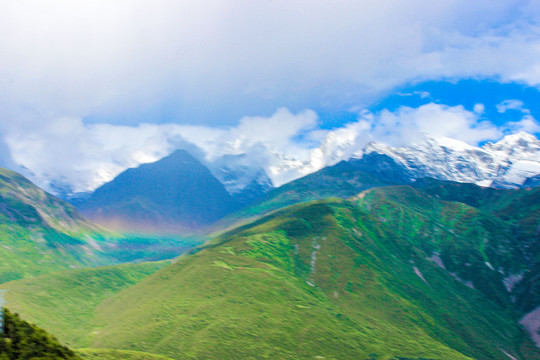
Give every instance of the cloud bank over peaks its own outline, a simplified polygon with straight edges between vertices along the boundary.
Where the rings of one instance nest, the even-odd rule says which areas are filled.
[[[524,112],[521,119],[499,127],[483,117],[481,112],[468,110],[463,107],[429,103],[416,108],[402,107],[394,111],[385,110],[375,113],[364,110],[358,111],[358,120],[331,130],[321,129],[318,116],[313,110],[306,110],[295,114],[282,107],[270,116],[251,116],[240,119],[237,126],[227,127],[193,126],[173,124],[141,124],[137,126],[125,126],[105,124],[87,124],[79,118],[58,118],[18,131],[7,128],[2,137],[9,150],[13,162],[27,169],[29,177],[40,186],[51,191],[73,193],[90,191],[110,180],[126,169],[157,160],[180,148],[187,150],[204,163],[219,177],[219,164],[226,164],[233,173],[236,161],[243,172],[243,182],[251,180],[244,174],[257,173],[245,170],[251,168],[264,170],[276,187],[295,179],[354,156],[361,156],[367,144],[373,142],[394,146],[403,146],[425,141],[426,135],[437,138],[451,138],[473,146],[488,141],[498,140],[506,134],[522,131],[533,133],[540,132],[540,124],[529,114]],[[244,185],[233,182],[229,185],[237,192]]]
[[[374,141],[383,142],[395,146],[405,145],[423,140],[423,134],[439,137],[447,137],[460,140],[472,145],[488,140],[499,139],[505,131],[488,120],[481,118],[481,113],[466,110],[463,106],[450,106],[433,103],[429,103],[416,108],[402,107],[393,112],[384,110],[377,114],[372,114],[368,112],[360,114],[359,121],[367,123]]]
[[[136,127],[101,124],[85,125],[80,118],[60,118],[41,123],[38,127],[21,131],[9,131],[4,133],[3,139],[10,150],[11,156],[14,162],[28,171],[30,178],[40,186],[53,191],[57,188],[64,188],[68,192],[89,191],[110,180],[119,173],[129,167],[133,167],[145,162],[155,161],[166,155],[179,145],[177,134],[173,125],[142,124]]]
[[[309,110],[295,114],[282,107],[269,117],[246,117],[241,119],[237,127],[217,128],[205,126],[190,126],[174,124],[141,124],[137,126],[124,126],[105,124],[86,124],[79,118],[57,118],[42,122],[37,126],[6,128],[3,135],[4,142],[8,148],[13,162],[26,169],[25,173],[40,186],[52,192],[58,192],[62,189],[69,193],[84,192],[90,191],[110,180],[129,167],[135,167],[143,163],[156,161],[179,148],[185,149],[204,162],[211,164],[224,155],[250,155],[243,160],[244,165],[251,163],[269,172],[273,164],[285,154],[292,154],[300,158],[308,156],[310,150],[301,142],[294,141],[294,137],[314,131],[317,127],[317,114]]]
[[[502,126],[497,126],[487,119],[483,119],[477,103],[476,110],[470,111],[461,106],[449,106],[441,104],[429,103],[416,108],[406,107],[400,107],[395,111],[383,110],[378,113],[373,113],[366,110],[360,111],[356,122],[350,123],[338,129],[328,131],[318,147],[311,149],[309,158],[298,163],[293,172],[290,168],[290,160],[286,167],[287,171],[279,172],[279,166],[274,166],[274,176],[270,176],[277,186],[352,157],[361,157],[366,146],[370,143],[378,143],[390,146],[406,146],[428,142],[433,138],[455,148],[472,148],[487,141],[497,141],[506,135],[521,132],[536,133],[540,132],[540,124],[526,112],[520,120],[513,122],[509,122]]]

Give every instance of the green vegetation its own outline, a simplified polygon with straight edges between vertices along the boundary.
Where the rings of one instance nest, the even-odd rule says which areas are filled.
[[[328,358],[367,357],[376,352],[382,360],[398,356],[449,359],[477,357],[488,359],[506,359],[500,348],[519,358],[534,350],[510,313],[452,278],[448,273],[427,259],[428,255],[414,248],[375,218],[346,202],[333,201],[291,207],[224,235],[206,248],[168,267],[112,298],[97,314],[103,328],[92,344],[97,347],[128,348],[162,354],[176,358],[312,358],[319,355]],[[136,323],[141,332],[128,332]],[[415,267],[426,281],[415,273]]]
[[[10,308],[54,334],[70,347],[82,347],[88,345],[95,329],[93,319],[96,308],[109,297],[135,284],[168,264],[169,262],[148,263],[119,265],[88,269],[72,270],[53,274],[49,274],[30,279],[25,279],[2,284],[1,287],[10,291],[6,294]]]
[[[98,349],[78,349],[77,353],[82,359],[89,360],[173,360],[163,356],[152,354],[140,352],[124,350]]]
[[[265,195],[254,204],[226,217],[213,227],[215,229],[221,229],[230,226],[239,224],[246,221],[246,219],[253,219],[290,205],[305,202],[333,197],[347,198],[353,196],[366,189],[378,186],[392,185],[392,182],[386,181],[367,173],[357,170],[354,166],[347,162],[342,162],[333,166],[324,168],[316,172],[272,190]]]
[[[509,294],[503,284],[504,274],[519,273],[525,271],[525,257],[521,251],[520,244],[514,235],[512,226],[499,218],[462,203],[443,201],[407,186],[393,186],[368,190],[356,197],[358,204],[392,229],[414,247],[421,250],[459,279],[482,292],[501,306],[507,308],[512,308]]]
[[[66,327],[60,339],[69,338],[71,346],[136,351],[162,355],[175,359],[217,358],[222,359],[259,359],[263,358],[306,359],[321,357],[328,359],[399,359],[508,359],[503,350],[520,360],[538,358],[538,352],[519,326],[513,312],[465,285],[429,259],[430,253],[399,234],[401,230],[347,201],[327,200],[283,209],[255,222],[222,235],[210,244],[147,277],[133,285],[111,293],[94,308],[91,320],[82,316],[70,320],[57,303],[46,304],[44,299],[52,295],[42,288],[40,298],[24,303],[32,292],[23,293],[24,281],[10,282],[10,301],[20,303],[30,317],[32,302],[43,303],[38,312],[53,316]],[[88,292],[77,290],[82,284],[72,286],[69,302],[82,301]],[[82,327],[88,336],[70,336],[76,326]]]
[[[151,235],[115,234],[96,225],[83,218],[73,207],[38,188],[19,174],[0,168],[0,283],[69,269],[93,267],[135,261],[152,261],[172,258],[199,244],[201,240],[197,237],[155,236]]]
[[[62,359],[75,360],[80,359],[72,350],[62,345],[53,337],[43,330],[21,319],[17,314],[13,314],[6,308],[4,320],[4,332],[0,334],[0,359],[5,360],[57,360]]]
[[[523,279],[512,288],[512,295],[516,300],[515,307],[525,314],[540,305],[540,187],[515,190],[508,190],[484,188],[471,184],[464,184],[452,182],[445,182],[432,179],[424,179],[414,184],[425,193],[446,200],[463,202],[480,209],[506,222],[507,226],[511,226],[512,235],[516,240],[520,250],[524,254],[522,263],[527,267],[522,271],[515,271],[511,274],[519,276]]]
[[[57,199],[35,186],[19,174],[0,168],[0,238],[1,242],[0,255],[0,282],[6,281],[69,268],[95,265],[104,260],[94,255],[99,252],[99,242],[105,240],[107,233],[102,229],[90,223],[79,215],[72,206]]]
[[[271,192],[263,201],[230,217],[220,225],[239,223],[250,217],[267,216],[216,236],[209,242],[173,262],[131,264],[58,272],[5,283],[11,308],[55,335],[72,348],[80,348],[81,357],[89,359],[303,359],[456,359],[507,360],[510,356],[520,360],[540,359],[540,353],[517,322],[524,312],[538,305],[538,238],[539,205],[538,190],[487,190],[470,185],[424,180],[409,186],[389,186],[374,177],[340,164]],[[22,234],[12,245],[20,252],[14,257],[1,252],[12,269],[30,268],[19,277],[76,266],[92,266],[100,256],[110,262],[157,259],[182,252],[197,242],[196,238],[137,236],[117,236],[93,242],[72,232],[62,232],[40,219],[34,205],[11,211],[6,234]],[[38,247],[46,244],[74,263],[48,267],[49,254]],[[31,219],[39,219],[44,241],[36,241]],[[350,200],[334,198],[280,208],[289,204],[333,196],[346,197],[354,195]],[[90,263],[80,250],[94,245]],[[524,280],[510,284],[507,279],[521,275]],[[15,209],[18,202],[5,207]],[[504,285],[514,288],[509,294]]]

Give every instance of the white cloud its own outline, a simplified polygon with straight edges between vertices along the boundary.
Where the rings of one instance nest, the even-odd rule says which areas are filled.
[[[384,110],[377,114],[367,113],[360,114],[359,121],[370,125],[370,137],[375,141],[382,142],[395,146],[405,145],[423,140],[425,134],[437,137],[447,137],[463,141],[472,145],[476,145],[483,141],[501,138],[503,130],[489,121],[480,120],[478,112],[466,110],[463,106],[449,106],[440,104],[430,103],[416,108],[402,107],[393,112]]]
[[[137,166],[142,163],[155,161],[180,148],[186,149],[202,161],[211,164],[220,160],[223,155],[243,155],[242,164],[263,168],[277,186],[361,153],[367,143],[374,141],[396,146],[423,141],[426,135],[457,139],[473,145],[489,140],[497,140],[505,134],[523,131],[532,133],[540,132],[540,125],[531,115],[525,115],[521,120],[500,126],[479,118],[482,114],[477,111],[468,111],[462,106],[453,106],[431,103],[416,108],[402,107],[394,111],[384,110],[377,113],[361,110],[356,121],[333,130],[324,130],[319,127],[317,113],[307,110],[294,114],[283,107],[270,116],[254,116],[242,118],[237,126],[216,128],[208,126],[190,126],[174,124],[141,124],[137,126],[124,126],[105,124],[86,124],[78,118],[58,118],[47,121],[34,128],[25,127],[23,131],[12,131],[4,137],[14,161],[32,172],[31,179],[47,189],[60,185],[69,186],[72,191],[89,191],[110,180],[127,168]]]
[[[263,2],[210,0],[206,2],[162,0],[150,2],[139,0],[105,0],[51,1],[30,0],[0,3],[0,95],[2,107],[31,108],[56,118],[97,116],[102,120],[120,117],[124,114],[151,113],[146,122],[162,121],[158,108],[171,107],[174,122],[215,124],[224,122],[232,124],[247,113],[264,113],[281,106],[298,109],[329,103],[336,107],[354,105],[359,98],[372,97],[405,81],[440,77],[495,76],[505,80],[518,80],[534,85],[540,84],[539,6],[536,1],[478,1],[452,0],[441,2],[422,0],[404,1],[386,0],[375,2],[348,0],[338,2],[321,0],[288,2],[278,1]],[[135,124],[142,120],[133,115]]]
[[[242,153],[255,144],[260,143],[272,149],[285,153],[296,151],[300,151],[302,148],[296,145],[292,138],[304,132],[316,129],[318,116],[314,111],[308,110],[296,115],[292,114],[288,109],[282,108],[270,117],[245,117],[240,120],[239,125],[226,134],[226,138],[222,140],[227,144],[227,148],[221,153]]]
[[[474,105],[473,110],[475,113],[480,114],[484,113],[485,110],[485,106],[483,104],[479,103],[478,103]]]
[[[369,103],[380,94],[405,82],[440,78],[488,77],[540,86],[540,8],[537,1],[450,0],[442,2],[423,0],[342,1],[312,0],[293,1],[210,0],[202,1],[146,0],[0,1],[0,131],[16,162],[31,169],[42,182],[53,177],[84,191],[111,177],[128,166],[158,158],[177,147],[193,144],[211,160],[223,152],[236,153],[248,152],[285,154],[292,163],[309,161],[313,148],[331,132],[318,129],[317,115],[312,110],[298,113],[298,109],[322,108],[349,109],[360,102]],[[417,138],[424,131],[455,137],[471,143],[496,138],[505,130],[479,120],[480,106],[473,113],[459,107],[431,104],[419,108],[360,115],[360,122],[350,128],[361,134],[347,140],[357,148],[371,137],[394,143]],[[508,126],[521,129],[537,129],[537,121],[526,117]],[[274,166],[270,155],[259,156],[266,167]],[[336,157],[349,155],[350,150],[335,149]],[[245,114],[266,114],[262,118]]]
[[[524,108],[524,104],[522,101],[515,99],[508,99],[510,100],[505,100],[502,102],[496,105],[496,108],[499,113],[504,113],[508,110],[517,110],[522,112],[523,113],[529,114],[531,110]]]
[[[73,191],[87,191],[111,179],[126,168],[136,166],[143,162],[155,161],[164,156],[173,149],[175,136],[178,132],[178,125],[165,125],[143,124],[136,127],[118,126],[105,124],[85,125],[79,118],[62,118],[51,120],[34,129],[5,135],[4,139],[9,148],[14,161],[32,172],[31,178],[41,186],[50,189],[52,179],[57,185],[70,186]]]
[[[424,91],[414,91],[410,93],[398,93],[398,95],[403,96],[417,96],[421,98],[422,99],[428,98],[431,96],[430,92]]]
[[[516,133],[522,131],[529,133],[540,133],[540,125],[536,119],[530,115],[525,115],[520,121],[514,122],[510,122],[505,125],[505,127],[508,133]]]
[[[204,126],[185,126],[174,124],[141,124],[137,126],[122,126],[106,124],[85,124],[78,118],[61,118],[49,120],[32,129],[26,128],[22,131],[9,133],[4,139],[9,148],[14,161],[32,172],[31,177],[41,186],[53,190],[49,181],[54,180],[57,185],[70,185],[72,191],[89,191],[110,180],[128,167],[135,167],[142,163],[156,161],[178,148],[185,148],[202,160],[212,161],[225,154],[263,153],[264,160],[258,165],[268,168],[271,164],[270,152],[293,154],[298,158],[309,155],[307,148],[300,143],[293,141],[293,137],[317,128],[317,114],[308,110],[295,115],[283,107],[269,117],[246,117],[241,119],[238,126],[221,129]]]

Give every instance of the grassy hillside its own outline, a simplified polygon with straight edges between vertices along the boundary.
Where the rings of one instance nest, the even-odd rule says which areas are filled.
[[[366,189],[375,187],[395,184],[395,182],[384,180],[374,175],[358,170],[358,166],[350,162],[343,161],[333,166],[324,168],[316,172],[272,190],[267,193],[253,204],[226,217],[212,228],[213,230],[217,229],[221,229],[257,218],[263,215],[290,205],[333,197],[347,198],[353,196]],[[398,179],[398,183],[402,182]]]
[[[89,360],[172,360],[170,358],[158,355],[140,352],[124,350],[98,349],[78,349],[77,353],[82,359]]]
[[[103,301],[115,294],[135,284],[165,266],[169,262],[155,262],[153,263],[129,264],[88,269],[66,271],[59,273],[43,275],[35,278],[13,281],[0,285],[1,288],[10,290],[6,295],[9,308],[21,314],[26,318],[58,336],[66,344],[73,347],[83,347],[89,344],[93,333],[96,329],[93,322],[96,309]]]
[[[453,182],[430,179],[422,179],[415,182],[414,186],[429,195],[435,196],[444,200],[461,202],[490,213],[520,228],[517,235],[522,242],[531,244],[536,241],[540,241],[540,187],[514,190],[486,188],[471,184],[465,184]]]
[[[231,359],[246,358],[312,359],[319,356],[328,359],[395,359],[399,357],[433,359],[508,359],[503,350],[519,359],[537,359],[539,354],[517,323],[513,313],[465,285],[429,259],[430,254],[421,248],[417,248],[384,222],[346,200],[330,201],[297,205],[277,212],[254,223],[223,235],[205,248],[166,267],[132,286],[110,292],[87,306],[83,300],[99,286],[87,290],[85,283],[63,282],[72,284],[65,290],[74,306],[82,300],[82,309],[92,308],[92,319],[82,316],[68,319],[62,304],[64,292],[57,295],[54,283],[29,291],[27,280],[10,283],[10,301],[31,315],[33,303],[42,304],[33,315],[37,318],[39,312],[58,317],[56,325],[49,319],[40,320],[66,329],[57,335],[69,339],[71,345],[103,349],[119,349],[159,354],[175,359],[197,359],[208,358]]]
[[[333,201],[297,206],[281,211],[254,224],[225,235],[214,244],[168,267],[112,298],[98,309],[98,321],[103,327],[91,344],[96,347],[126,348],[163,354],[178,359],[213,358],[310,358],[321,356],[328,359],[368,358],[375,353],[380,360],[398,357],[449,359],[475,358],[482,359],[508,359],[501,349],[518,358],[535,358],[538,354],[515,321],[513,314],[466,286],[428,259],[428,254],[414,247],[375,218],[347,202]],[[135,326],[142,331],[128,331]]]
[[[425,193],[446,200],[462,202],[478,208],[504,221],[512,227],[511,231],[523,256],[522,263],[525,267],[522,271],[514,270],[511,274],[515,283],[512,289],[512,295],[516,301],[516,307],[524,313],[531,311],[540,305],[540,187],[515,190],[508,190],[484,188],[471,184],[463,184],[452,182],[446,182],[430,179],[424,179],[413,184]]]
[[[45,192],[17,173],[0,168],[0,283],[68,269],[105,265],[132,261],[168,259],[178,255],[200,243],[199,238],[187,236],[159,236],[134,234],[124,235],[111,232],[92,223],[83,217],[69,204]]]
[[[38,188],[19,174],[0,168],[0,282],[69,268],[95,265],[105,261],[100,255],[101,245],[109,234],[104,230],[89,222],[77,213],[73,207]]]
[[[514,229],[510,224],[494,216],[462,203],[443,201],[407,186],[393,186],[368,190],[356,197],[358,205],[367,210],[405,239],[413,246],[423,250],[435,262],[445,268],[457,278],[482,292],[501,306],[508,308],[512,307],[510,296],[503,283],[505,276],[523,272],[527,269],[525,255],[522,253],[519,240],[514,236]]]

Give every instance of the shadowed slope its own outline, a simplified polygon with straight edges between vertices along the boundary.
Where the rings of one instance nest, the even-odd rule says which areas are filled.
[[[171,231],[181,231],[192,230],[211,223],[231,212],[237,205],[221,183],[197,160],[184,150],[179,150],[155,163],[143,164],[136,168],[126,170],[110,182],[100,187],[83,203],[78,206],[84,214],[98,222],[121,230]]]

